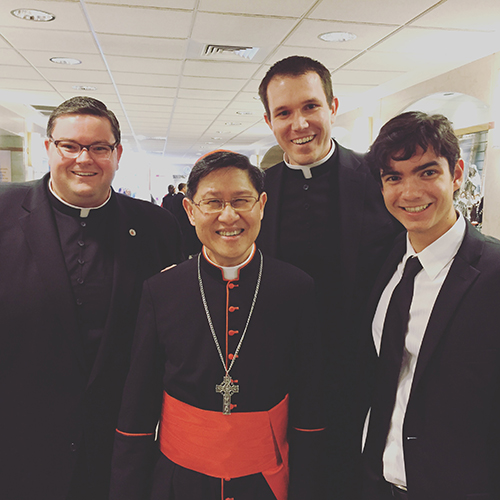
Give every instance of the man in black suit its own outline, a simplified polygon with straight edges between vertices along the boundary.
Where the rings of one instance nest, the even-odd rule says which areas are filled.
[[[131,344],[143,281],[165,267],[181,260],[179,230],[172,215],[153,204],[115,193],[110,187],[122,153],[119,124],[115,116],[102,102],[86,97],[75,97],[61,104],[48,119],[46,146],[51,172],[36,182],[0,185],[0,373],[0,427],[5,430],[0,449],[0,499],[8,500],[104,500],[108,498],[111,452],[123,385],[128,370]]]
[[[161,206],[166,209],[170,211],[172,211],[172,205],[175,195],[176,195],[175,190],[175,186],[173,185],[169,185],[167,194],[163,197]]]
[[[399,237],[383,268],[375,286],[370,304],[371,335],[367,336],[368,346],[366,366],[372,367],[366,378],[373,386],[364,453],[364,500],[378,500],[396,498],[410,500],[500,499],[498,480],[500,465],[500,438],[498,420],[500,401],[500,308],[500,241],[482,235],[454,209],[454,193],[461,187],[464,166],[458,142],[450,122],[442,115],[429,115],[419,112],[406,112],[392,119],[382,129],[366,158],[380,183],[387,208],[407,229],[407,234]],[[396,290],[408,260],[418,265],[406,308],[399,307],[399,327],[394,320]]]
[[[330,137],[339,102],[333,93],[330,73],[322,64],[307,57],[293,56],[278,62],[269,70],[260,85],[259,93],[265,108],[265,119],[284,152],[284,161],[266,171],[265,189],[268,194],[268,203],[258,243],[264,252],[293,264],[307,272],[315,279],[325,344],[326,365],[329,370],[323,383],[329,408],[329,434],[327,456],[332,498],[354,498],[359,475],[357,465],[362,426],[356,416],[357,396],[353,384],[356,374],[353,368],[359,342],[359,307],[363,308],[377,272],[395,236],[401,229],[385,209],[379,188],[363,162],[363,156],[341,146]]]

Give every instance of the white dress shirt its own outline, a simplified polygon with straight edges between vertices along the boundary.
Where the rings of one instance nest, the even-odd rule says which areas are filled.
[[[380,298],[372,324],[372,332],[375,346],[379,355],[384,321],[392,293],[401,279],[407,259],[416,255],[424,268],[416,276],[414,284],[414,292],[410,310],[408,329],[406,333],[404,350],[395,403],[383,458],[384,476],[387,481],[396,485],[407,486],[406,479],[403,446],[403,425],[419,353],[429,319],[437,297],[464,237],[466,226],[464,217],[460,214],[455,225],[437,240],[417,254],[413,248],[407,235],[407,247],[406,252]]]

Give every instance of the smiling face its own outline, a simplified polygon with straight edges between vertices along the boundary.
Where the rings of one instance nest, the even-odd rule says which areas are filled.
[[[447,160],[443,157],[438,157],[431,147],[424,152],[420,146],[410,159],[399,161],[391,160],[388,171],[381,172],[382,192],[387,209],[396,219],[404,225],[408,232],[410,241],[415,251],[419,252],[445,234],[454,224],[457,218],[453,203],[453,194],[461,186],[463,178],[463,161],[459,160],[456,165],[452,176]]]
[[[266,193],[262,193],[259,200],[249,212],[236,212],[228,203],[221,213],[205,214],[186,197],[183,201],[184,207],[192,224],[196,229],[197,236],[206,248],[208,257],[216,264],[227,267],[237,265],[245,261],[249,257],[254,242],[258,235],[266,201]],[[214,171],[202,178],[199,182],[197,190],[193,197],[193,202],[198,203],[202,200],[217,199],[228,201],[243,196],[259,197],[258,193],[251,182],[248,173],[244,170],[232,167],[226,167]]]
[[[328,103],[319,75],[314,72],[309,72],[299,76],[282,76],[278,75],[272,78],[268,86],[267,95],[269,104],[270,116],[265,115],[266,122],[273,132],[280,146],[286,154],[287,161],[295,165],[307,165],[320,160],[327,155],[331,147],[331,127],[334,122],[339,100],[334,98],[331,107]]]
[[[122,146],[118,145],[112,153],[109,159],[93,159],[85,148],[77,158],[65,158],[61,156],[53,142],[46,140],[45,145],[49,160],[52,187],[57,195],[69,204],[87,208],[99,206],[105,201],[109,194],[111,183],[118,168],[118,163],[122,153]],[[97,143],[115,144],[115,140],[109,120],[104,117],[88,115],[67,114],[57,118],[52,133],[53,140],[71,140],[83,145],[91,145]]]

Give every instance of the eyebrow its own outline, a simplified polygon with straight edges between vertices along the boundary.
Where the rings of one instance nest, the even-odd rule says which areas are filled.
[[[426,169],[427,168],[435,166],[439,166],[438,162],[434,160],[418,166],[412,169],[412,172],[419,172]],[[386,170],[388,171],[383,171],[381,174],[381,178],[388,176],[395,175],[401,175],[401,172],[396,170]]]
[[[312,98],[302,102],[301,105],[302,106],[313,103],[315,103],[314,104],[322,102],[320,100],[316,98]],[[273,114],[274,113],[277,113],[287,109],[291,106],[288,105],[283,105],[281,106],[271,110]]]
[[[240,196],[253,196],[254,194],[252,190],[241,190],[231,194],[232,198]],[[205,197],[210,197],[219,199],[222,198],[222,194],[218,191],[214,190],[210,190],[205,193],[204,194]]]

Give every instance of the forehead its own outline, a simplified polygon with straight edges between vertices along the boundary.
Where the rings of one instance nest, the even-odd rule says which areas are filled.
[[[270,80],[267,91],[269,101],[270,100],[277,100],[281,98],[285,98],[284,91],[293,92],[299,92],[302,94],[307,94],[312,97],[326,100],[326,95],[319,75],[315,72],[310,71],[304,74],[296,76],[290,75],[276,75]]]
[[[102,136],[103,139],[107,139],[110,134],[113,138],[113,133],[110,121],[106,117],[83,114],[65,114],[56,118],[52,132],[52,135],[59,134],[63,134],[65,138],[71,138],[72,135],[80,135],[82,134],[96,136]]]
[[[197,194],[201,195],[210,194],[216,196],[223,196],[229,193],[233,195],[237,194],[252,193],[257,193],[249,177],[248,171],[233,167],[224,167],[211,172],[205,176],[200,180],[198,185]]]
[[[413,155],[409,158],[405,160],[395,160],[394,157],[398,158],[404,155],[404,149],[390,155],[388,159],[389,166],[391,169],[395,169],[399,167],[404,167],[408,168],[415,167],[429,163],[437,163],[448,162],[445,158],[437,155],[434,151],[432,147],[430,147],[424,150],[419,146],[417,146]]]

